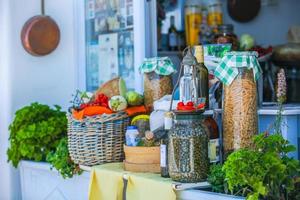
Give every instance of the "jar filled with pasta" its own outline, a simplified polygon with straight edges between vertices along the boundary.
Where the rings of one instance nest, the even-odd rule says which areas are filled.
[[[152,111],[153,109],[153,105],[154,101],[155,101],[163,97],[163,96],[172,94],[173,89],[173,85],[172,76],[176,71],[175,67],[170,58],[166,57],[156,57],[154,58],[150,58],[146,59],[140,67],[140,71],[145,74],[144,75],[144,103],[148,111]]]
[[[257,52],[228,52],[222,59],[221,64],[216,68],[215,74],[224,84],[223,116],[223,144],[224,156],[225,158],[232,152],[238,149],[248,147],[252,145],[252,138],[258,131],[257,99],[257,91],[256,82],[260,76],[261,72],[261,69],[257,60]]]

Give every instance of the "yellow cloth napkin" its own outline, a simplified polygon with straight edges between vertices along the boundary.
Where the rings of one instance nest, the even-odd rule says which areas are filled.
[[[89,194],[89,200],[122,200],[123,198],[123,186],[124,188],[123,179],[123,175],[121,165],[120,163],[112,163],[110,164],[103,165],[97,166],[92,168],[90,181]]]
[[[130,173],[129,175],[126,193],[126,199],[131,200],[176,200],[176,194],[174,190],[172,188],[172,180],[170,179],[163,178],[159,175],[161,174],[143,173]]]

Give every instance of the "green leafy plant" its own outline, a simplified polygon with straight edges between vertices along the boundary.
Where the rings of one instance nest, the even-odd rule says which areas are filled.
[[[9,127],[10,135],[10,146],[7,152],[8,157],[8,161],[11,161],[14,167],[17,167],[20,160],[25,159],[23,160],[45,161],[48,153],[56,148],[61,138],[66,135],[67,129],[67,122],[66,113],[61,111],[59,106],[55,106],[53,109],[48,106],[37,103],[33,103],[30,105],[24,107],[16,112],[14,120]]]
[[[79,165],[75,164],[71,159],[69,155],[67,139],[67,137],[65,137],[61,139],[55,151],[50,152],[47,156],[47,162],[49,162],[52,166],[58,170],[63,177],[64,178],[71,178],[76,174],[80,174],[83,172],[82,171],[79,167]]]
[[[222,169],[222,165],[220,164],[215,164],[210,166],[210,172],[208,176],[208,181],[211,185],[212,187],[212,191],[214,192],[223,193],[225,192],[226,194],[227,186],[225,180],[225,174],[223,170]]]
[[[230,191],[238,191],[234,194],[246,196],[248,200],[257,200],[260,198],[265,198],[269,200],[286,200],[292,193],[297,194],[295,186],[299,181],[300,166],[299,161],[287,156],[288,153],[293,151],[296,149],[292,145],[279,134],[267,135],[269,134],[261,134],[254,137],[254,145],[252,148],[239,150],[229,155],[222,169],[225,173],[225,180],[227,183]]]

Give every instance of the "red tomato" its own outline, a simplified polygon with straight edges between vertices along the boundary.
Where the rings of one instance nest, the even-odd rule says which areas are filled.
[[[186,105],[189,106],[194,106],[194,103],[190,101],[189,102],[188,101]]]
[[[205,107],[205,103],[202,103],[198,105],[197,108],[199,109],[203,109]]]
[[[184,106],[184,103],[182,102],[180,102],[176,105],[179,106]]]

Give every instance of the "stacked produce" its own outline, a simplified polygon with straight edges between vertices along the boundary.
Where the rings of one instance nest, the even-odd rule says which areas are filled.
[[[146,111],[143,105],[144,99],[142,95],[134,91],[130,91],[126,92],[126,87],[124,84],[122,79],[118,79],[117,82],[119,83],[118,87],[121,88],[118,90],[112,89],[110,94],[112,93],[115,95],[107,95],[104,93],[109,93],[109,88],[116,88],[116,81],[109,81],[110,84],[106,83],[98,90],[93,94],[78,91],[74,98],[72,102],[73,104],[70,110],[74,118],[79,120],[84,118],[86,116],[93,116],[105,114],[111,114],[117,112],[125,111],[130,117],[139,113],[145,113]]]

